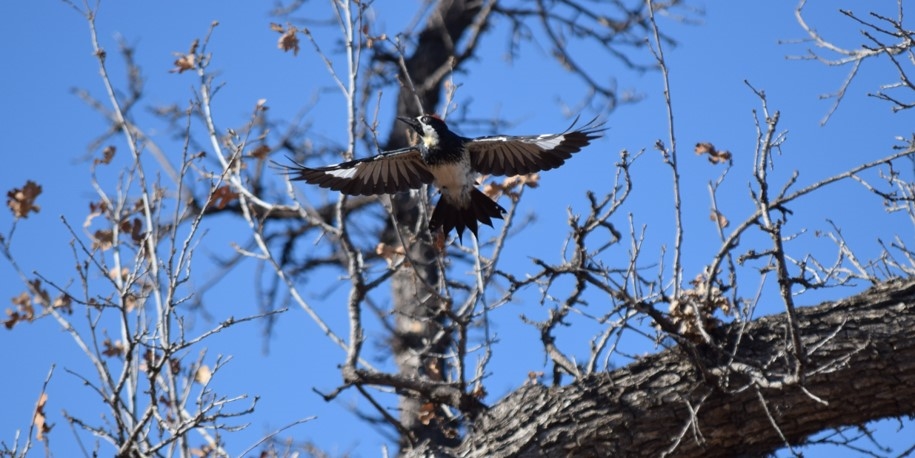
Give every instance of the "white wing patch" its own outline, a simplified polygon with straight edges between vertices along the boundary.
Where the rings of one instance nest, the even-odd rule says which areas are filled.
[[[345,179],[353,178],[357,171],[357,167],[349,167],[351,168],[333,169],[324,171],[326,173],[335,177]]]
[[[564,139],[564,135],[547,134],[539,136],[534,140],[534,144],[538,147],[548,151],[553,149],[560,145]]]

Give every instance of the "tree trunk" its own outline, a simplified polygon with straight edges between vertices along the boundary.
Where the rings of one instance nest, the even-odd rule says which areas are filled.
[[[447,370],[441,355],[446,354],[451,341],[442,332],[445,321],[444,308],[451,304],[442,304],[436,291],[430,291],[426,285],[437,287],[440,280],[437,268],[436,253],[431,244],[428,231],[421,231],[407,248],[407,254],[413,263],[414,269],[402,269],[392,277],[392,295],[395,320],[392,348],[400,374],[409,378],[426,378],[439,381]],[[447,74],[439,71],[447,67],[455,51],[453,47],[471,25],[481,6],[480,1],[446,0],[439,3],[418,38],[414,52],[406,60],[406,65],[417,92],[413,93],[408,85],[404,84],[399,92],[396,116],[417,116],[416,97],[420,100],[423,110],[434,111],[441,100],[442,77]],[[408,396],[401,396],[400,401],[400,422],[413,438],[401,438],[401,446],[406,446],[413,441],[430,441],[438,444],[453,445],[456,438],[448,419],[439,417],[439,408]],[[391,197],[395,217],[402,227],[415,227],[419,213],[415,194],[401,193]],[[396,122],[386,144],[388,150],[408,145],[405,125]],[[388,244],[399,245],[399,238],[393,233],[394,229],[390,224],[383,238]],[[433,76],[438,74],[438,80],[433,80]],[[436,339],[437,334],[445,337]]]
[[[818,431],[915,413],[915,279],[884,283],[851,298],[797,310],[804,345],[809,351],[803,383],[792,383],[786,314],[764,317],[747,324],[737,350],[733,350],[741,325],[733,323],[718,330],[723,351],[680,346],[650,356],[612,372],[595,375],[562,387],[524,386],[508,396],[480,417],[461,445],[453,449],[437,449],[439,453],[462,457],[551,456],[692,456],[701,457],[762,456],[790,444],[799,444]],[[409,456],[424,456],[430,445],[411,451]],[[736,354],[730,364],[719,355]]]

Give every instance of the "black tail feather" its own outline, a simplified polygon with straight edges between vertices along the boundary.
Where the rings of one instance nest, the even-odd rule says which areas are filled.
[[[440,226],[443,230],[445,235],[449,234],[452,229],[456,229],[461,242],[465,227],[476,237],[479,222],[492,227],[492,218],[502,219],[505,209],[474,187],[470,193],[469,203],[464,207],[460,207],[453,202],[443,193],[431,216],[429,226],[431,232],[435,232]]]

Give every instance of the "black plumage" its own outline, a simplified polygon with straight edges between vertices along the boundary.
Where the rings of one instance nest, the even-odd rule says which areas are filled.
[[[476,236],[479,222],[491,226],[493,218],[502,218],[505,209],[477,189],[475,179],[475,174],[505,175],[509,176],[527,174],[559,167],[574,154],[601,136],[604,128],[593,120],[577,130],[573,125],[563,133],[528,136],[491,136],[472,138],[459,136],[449,129],[443,120],[434,115],[427,114],[413,118],[397,118],[409,125],[419,134],[421,141],[410,147],[385,152],[369,158],[353,160],[324,167],[311,168],[300,164],[286,167],[293,180],[300,180],[349,195],[367,195],[390,194],[419,188],[425,184],[435,184],[442,195],[430,219],[429,229],[434,232],[441,227],[446,235],[454,228],[461,237],[465,228]]]

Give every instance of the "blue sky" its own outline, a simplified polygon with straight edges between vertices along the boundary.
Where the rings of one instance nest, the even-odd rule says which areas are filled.
[[[819,124],[833,102],[818,97],[839,89],[849,69],[785,58],[806,53],[809,44],[778,44],[804,37],[790,2],[701,2],[701,25],[686,25],[660,17],[660,26],[680,44],[666,49],[683,181],[686,279],[695,276],[717,248],[717,236],[708,216],[708,185],[721,171],[691,152],[695,142],[708,141],[733,153],[736,161],[718,205],[733,222],[753,212],[747,189],[755,139],[753,111],[761,105],[744,80],[767,93],[770,110],[778,110],[788,139],[776,163],[776,181],[797,170],[802,186],[891,153],[897,137],[911,135],[911,113],[892,113],[888,104],[866,95],[896,77],[887,61],[864,65],[841,106],[825,127]],[[95,196],[88,179],[87,145],[105,130],[105,121],[70,91],[78,86],[100,96],[102,88],[85,21],[61,1],[4,2],[0,30],[7,65],[0,75],[0,96],[7,163],[0,171],[4,192],[30,179],[42,185],[41,212],[17,223],[13,252],[25,272],[36,271],[65,285],[73,276],[70,237],[60,220],[63,215],[78,230]],[[278,51],[266,2],[157,2],[103,2],[97,24],[116,84],[123,84],[123,66],[116,52],[118,37],[135,47],[147,81],[147,104],[186,106],[196,82],[192,75],[170,73],[175,52],[182,52],[217,19],[220,23],[209,46],[223,86],[213,106],[221,128],[243,126],[258,99],[266,99],[273,119],[292,118],[305,106],[314,105],[304,116],[324,138],[345,142],[345,114],[340,97],[319,58],[305,42],[298,58]],[[620,150],[645,151],[634,167],[635,195],[614,223],[625,232],[630,211],[637,227],[647,226],[646,252],[658,253],[672,238],[670,174],[652,144],[668,135],[659,73],[633,73],[605,55],[595,54],[590,64],[620,88],[645,96],[641,102],[621,106],[607,117],[608,134],[560,169],[544,174],[540,188],[528,191],[520,211],[536,215],[535,223],[508,243],[501,267],[519,275],[532,269],[529,257],[558,260],[568,209],[579,213],[586,208],[585,190],[607,191]],[[376,456],[385,439],[347,410],[358,401],[353,393],[327,404],[311,390],[331,391],[341,379],[336,368],[343,356],[300,311],[294,309],[280,317],[266,355],[260,324],[242,325],[209,341],[208,352],[234,357],[214,386],[227,395],[246,393],[262,397],[248,430],[230,438],[228,450],[238,454],[264,434],[302,417],[318,417],[290,431],[298,438],[310,440],[331,453],[355,452],[361,456]],[[498,24],[484,38],[481,56],[452,78],[460,86],[454,102],[478,118],[497,116],[515,122],[510,133],[527,134],[562,130],[569,124],[562,107],[579,103],[585,94],[580,82],[557,67],[543,49],[531,45],[512,63],[505,61],[505,24]],[[50,443],[66,451],[73,442],[60,410],[98,418],[92,396],[69,371],[80,373],[90,370],[78,351],[56,323],[46,320],[0,332],[0,367],[11,368],[0,381],[4,412],[0,419],[0,439],[10,445],[16,429],[26,429],[40,388],[52,362],[58,365],[49,389],[49,418],[56,425]],[[797,202],[790,230],[808,230],[799,248],[832,261],[836,251],[828,241],[811,235],[817,230],[830,230],[831,218],[864,259],[878,254],[877,237],[912,239],[913,226],[900,214],[886,215],[877,199],[849,181]],[[487,386],[492,403],[522,383],[529,372],[546,370],[535,330],[521,322],[519,314],[541,319],[547,312],[536,291],[527,291],[490,315],[500,340]],[[245,264],[204,296],[214,319],[254,313],[253,264]],[[834,1],[808,4],[809,20],[823,35],[847,47],[863,43],[857,25],[838,13]],[[202,247],[207,256],[230,257],[241,223],[223,220],[209,228]],[[345,331],[345,313],[338,298],[346,293],[345,284],[324,299],[316,288],[306,289],[312,301],[336,330]],[[374,3],[375,32],[396,33],[406,19],[388,2]],[[25,289],[6,262],[0,263],[0,291],[9,299]],[[155,120],[139,115],[155,139],[178,154],[180,145]],[[587,340],[575,339],[581,327],[560,334],[560,346],[572,354],[587,355]],[[333,49],[334,28],[314,28],[324,50]],[[802,306],[848,293],[842,290],[800,298]],[[381,119],[390,118],[393,91],[382,94]],[[626,262],[626,246],[619,245],[604,262]],[[8,235],[12,215],[0,211],[0,232]],[[654,351],[646,342],[633,342],[632,354]],[[837,456],[835,450],[811,449],[806,456]],[[216,270],[203,259],[197,273],[203,277]],[[324,3],[309,6],[319,18],[329,14]],[[309,280],[315,285],[341,281],[338,276]],[[101,177],[112,190],[117,175]],[[198,331],[213,324],[200,317]],[[466,136],[480,132],[453,126]],[[776,305],[759,313],[779,313]],[[644,50],[636,59],[651,62]]]

